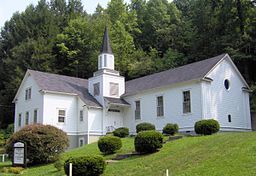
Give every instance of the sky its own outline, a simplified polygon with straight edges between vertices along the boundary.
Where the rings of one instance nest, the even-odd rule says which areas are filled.
[[[3,27],[5,22],[5,21],[9,20],[12,16],[12,14],[18,11],[20,12],[24,11],[29,4],[37,5],[38,0],[0,0],[0,27]],[[105,8],[106,7],[109,0],[82,0],[83,6],[87,13],[93,13],[98,3]],[[126,2],[131,2],[128,0],[123,0]]]

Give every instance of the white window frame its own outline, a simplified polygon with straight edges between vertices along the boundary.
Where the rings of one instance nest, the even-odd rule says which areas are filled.
[[[182,93],[182,97],[183,101],[182,99],[183,114],[188,114],[192,112],[191,107],[191,91],[189,90],[184,90]],[[189,92],[189,98],[186,99],[185,94],[187,92]]]
[[[26,111],[25,116],[25,125],[28,125],[29,123],[29,111]]]
[[[104,54],[104,66],[106,69],[107,65],[107,56],[108,55]]]
[[[157,109],[156,107],[157,113],[157,117],[163,117],[164,115],[164,99],[163,95],[159,95],[161,96],[157,96],[156,99]],[[162,105],[160,104],[159,103],[159,98],[162,98]]]
[[[67,121],[66,120],[67,114],[66,109],[60,109],[62,108],[58,109],[57,108],[57,113],[58,123],[63,124]],[[60,115],[60,111],[64,111],[65,114],[64,115]],[[63,122],[59,120],[61,119],[59,118],[64,118],[64,121]]]
[[[135,103],[135,109],[134,113],[135,117],[135,120],[141,120],[141,101],[140,100],[136,100],[134,103]],[[139,102],[139,109],[137,109],[137,102]]]
[[[84,111],[82,110],[79,111],[79,116],[80,122],[83,122],[84,120]]]
[[[99,58],[100,56],[99,63],[99,68],[102,68],[102,56],[100,54]]]
[[[109,86],[110,96],[118,96],[119,94],[119,83],[110,82]],[[115,90],[117,91],[113,91],[113,89]]]
[[[98,82],[93,84],[93,94],[94,94],[94,96],[97,96],[100,95],[100,83]],[[98,92],[96,91],[98,89]],[[96,86],[98,86],[96,87]],[[97,88],[98,87],[98,88]]]
[[[34,124],[38,123],[38,109],[34,109],[34,110],[33,114],[34,112],[33,117],[33,122]],[[35,114],[35,112],[36,112],[36,113]],[[35,117],[35,115],[36,115],[36,116]]]
[[[21,127],[22,123],[22,113],[19,113],[18,116],[18,127]]]
[[[32,88],[30,87],[26,89],[25,92],[25,100],[31,100],[32,90]]]

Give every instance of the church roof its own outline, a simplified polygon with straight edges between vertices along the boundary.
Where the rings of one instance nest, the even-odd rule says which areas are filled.
[[[63,93],[75,94],[79,96],[84,103],[89,106],[98,107],[102,107],[98,102],[88,91],[88,80],[86,79],[82,79],[74,77],[60,75],[48,73],[37,71],[32,70],[28,70],[28,71],[35,80],[37,84],[42,91],[56,92]]]
[[[100,53],[104,53],[113,54],[112,51],[111,47],[108,33],[108,29],[106,25],[104,35],[103,37],[102,44],[101,48]]]
[[[123,99],[121,98],[116,98],[108,97],[104,97],[110,104],[123,105],[131,105]]]
[[[126,82],[125,86],[126,90],[124,96],[131,95],[135,94],[141,91],[157,88],[169,85],[188,81],[193,80],[202,79],[218,62],[224,58],[227,54],[221,54],[221,55],[197,62],[164,71],[146,76],[131,80]]]
[[[126,91],[124,96],[133,95],[142,91],[165,86],[178,83],[201,79],[205,77],[210,70],[220,61],[227,56],[227,54],[223,54],[218,56],[208,59],[190,64],[172,69],[150,75],[139,78],[133,80],[127,81],[125,87]],[[84,79],[66,76],[48,73],[37,71],[32,70],[28,70],[37,83],[40,89],[43,91],[66,93],[78,95],[88,106],[98,107],[102,107],[96,99],[89,93],[88,88],[88,80]],[[110,103],[125,104],[129,104],[121,98],[121,99],[105,97]]]

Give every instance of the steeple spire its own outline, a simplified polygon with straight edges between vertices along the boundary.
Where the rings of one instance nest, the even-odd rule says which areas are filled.
[[[104,35],[103,37],[102,44],[101,48],[100,53],[104,53],[113,54],[112,51],[110,44],[108,33],[108,28],[106,25]]]

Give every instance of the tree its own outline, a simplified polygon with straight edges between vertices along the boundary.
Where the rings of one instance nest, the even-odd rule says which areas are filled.
[[[50,125],[34,124],[36,125],[28,125],[24,127],[20,130],[14,133],[7,142],[6,149],[6,151],[9,155],[11,158],[13,155],[13,146],[15,142],[21,141],[25,142],[27,146],[27,157],[29,160],[29,165],[33,165],[50,163],[56,161],[58,158],[59,154],[63,152],[67,148],[69,144],[68,139],[66,133],[59,129]]]

